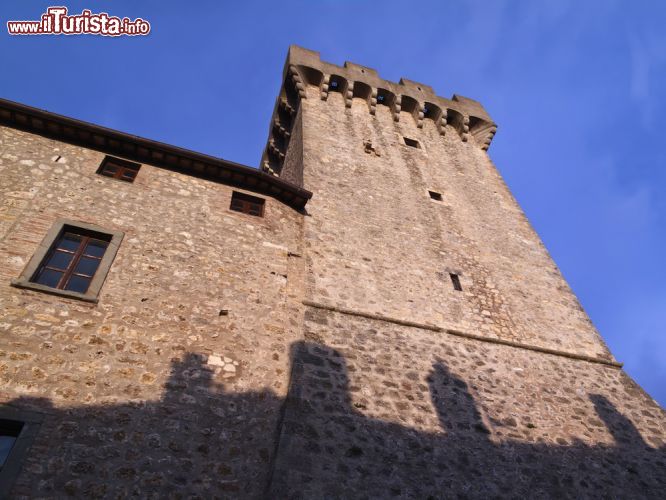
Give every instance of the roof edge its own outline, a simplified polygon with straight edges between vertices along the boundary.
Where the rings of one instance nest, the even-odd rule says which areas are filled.
[[[0,98],[0,124],[71,144],[122,157],[174,171],[219,182],[226,185],[237,187],[269,196],[297,210],[302,210],[312,196],[311,192],[284,180],[251,167],[190,150],[129,134],[119,131]]]

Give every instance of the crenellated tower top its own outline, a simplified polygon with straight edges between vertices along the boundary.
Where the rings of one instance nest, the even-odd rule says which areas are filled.
[[[432,87],[403,78],[397,83],[382,79],[374,69],[346,61],[342,67],[322,61],[318,52],[292,45],[289,50],[283,73],[283,83],[274,110],[269,129],[268,141],[261,160],[261,169],[279,177],[281,172],[300,100],[306,98],[305,85],[317,86],[321,100],[327,100],[330,91],[342,92],[346,108],[351,107],[353,98],[360,98],[367,102],[369,114],[374,115],[378,105],[388,106],[395,121],[400,121],[401,112],[410,112],[419,128],[423,126],[424,120],[433,120],[442,136],[446,134],[447,126],[452,127],[464,142],[472,141],[482,149],[487,150],[497,129],[496,125],[480,103],[472,99],[454,94],[450,100],[436,95]]]

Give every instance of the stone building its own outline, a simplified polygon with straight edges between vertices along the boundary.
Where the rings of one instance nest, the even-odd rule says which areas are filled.
[[[664,411],[626,375],[588,318],[485,152],[497,128],[480,103],[464,97],[438,98],[429,86],[403,79],[397,84],[381,79],[373,69],[350,63],[340,67],[321,61],[317,52],[291,47],[259,170],[6,101],[0,103],[0,497],[291,498],[609,497],[658,498],[666,492],[666,420]]]

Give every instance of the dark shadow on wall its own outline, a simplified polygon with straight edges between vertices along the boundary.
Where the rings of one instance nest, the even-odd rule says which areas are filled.
[[[345,360],[337,351],[321,344],[303,342],[292,345],[293,375],[286,402],[268,391],[237,394],[226,392],[199,355],[189,354],[173,364],[162,401],[60,409],[53,409],[48,400],[25,397],[11,402],[12,407],[46,413],[45,421],[13,492],[14,496],[110,498],[123,497],[160,498],[514,498],[662,498],[666,489],[666,448],[655,449],[646,444],[631,422],[601,395],[590,395],[601,422],[615,438],[614,446],[591,446],[578,442],[572,445],[558,446],[511,441],[493,442],[465,382],[454,376],[443,362],[437,362],[428,377],[429,391],[442,431],[430,433],[365,416],[362,406],[352,404],[351,395],[358,387],[350,387]]]
[[[352,393],[361,393],[363,388],[350,385],[345,360],[336,350],[313,342],[293,345],[293,374],[273,476],[267,496],[271,498],[530,498],[662,498],[666,489],[666,448],[654,449],[646,444],[631,422],[601,395],[590,395],[600,419],[597,425],[606,426],[615,439],[615,446],[590,446],[578,441],[573,444],[559,446],[510,440],[493,442],[465,382],[453,375],[443,361],[436,362],[427,378],[430,397],[439,419],[441,431],[430,433],[368,417],[359,403],[363,397],[351,398]]]

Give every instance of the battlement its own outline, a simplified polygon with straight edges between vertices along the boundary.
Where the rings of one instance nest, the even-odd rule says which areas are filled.
[[[269,130],[268,142],[262,157],[261,169],[278,176],[281,171],[300,99],[307,99],[305,88],[309,85],[318,87],[321,100],[327,101],[330,91],[340,92],[344,96],[345,108],[351,108],[354,97],[367,101],[369,114],[375,115],[377,106],[384,105],[390,108],[394,121],[400,121],[401,112],[407,112],[412,115],[418,128],[422,128],[425,120],[432,120],[443,137],[446,133],[448,126],[452,127],[464,142],[471,141],[482,149],[487,150],[497,130],[496,125],[480,103],[472,99],[454,94],[451,99],[437,96],[431,86],[403,78],[397,83],[381,78],[374,69],[346,61],[342,67],[321,60],[319,52],[292,45],[289,50],[283,73],[283,84],[275,106]]]

